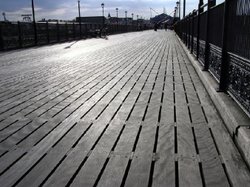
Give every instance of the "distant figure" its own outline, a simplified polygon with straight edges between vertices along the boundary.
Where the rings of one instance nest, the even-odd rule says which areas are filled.
[[[157,31],[158,26],[156,22],[154,26],[154,31]]]
[[[142,30],[143,32],[142,25],[139,26],[141,32]]]
[[[101,28],[100,32],[100,36],[102,39],[102,37],[106,39],[108,39],[107,36],[107,31],[108,29],[107,24],[103,24],[105,25]]]
[[[165,31],[167,31],[167,27],[168,27],[167,23],[165,23],[164,26]]]

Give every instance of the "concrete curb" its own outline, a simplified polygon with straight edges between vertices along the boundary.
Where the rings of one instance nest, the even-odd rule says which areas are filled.
[[[177,37],[182,47],[186,53],[194,68],[202,82],[209,95],[217,110],[223,120],[225,125],[246,162],[249,168],[250,164],[250,129],[246,126],[250,126],[250,119],[244,111],[240,107],[230,96],[225,93],[221,92],[217,92],[218,84],[215,80],[213,76],[207,71],[202,71],[202,67],[201,65],[190,52],[180,39],[177,35]]]

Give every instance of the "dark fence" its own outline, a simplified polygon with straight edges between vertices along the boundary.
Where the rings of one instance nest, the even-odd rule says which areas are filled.
[[[51,23],[45,22],[41,23],[39,22],[34,24],[33,22],[29,23],[23,22],[0,22],[0,50],[7,50],[33,46],[40,45],[50,44],[54,43],[70,41],[79,39],[83,38],[99,36],[103,26],[102,24],[81,24],[81,26],[77,23]],[[145,25],[137,24],[135,25],[107,25],[106,29],[106,33],[110,34],[129,32],[149,29],[151,28]]]
[[[194,11],[180,21],[175,24],[175,31],[191,51],[197,58],[197,59],[202,65],[205,71],[209,71],[215,78],[219,82],[219,90],[228,92],[241,106],[250,115],[250,0],[227,0],[223,3],[215,6],[215,0],[209,0],[207,4],[198,6],[198,11]],[[204,6],[207,6],[207,11],[203,12]]]

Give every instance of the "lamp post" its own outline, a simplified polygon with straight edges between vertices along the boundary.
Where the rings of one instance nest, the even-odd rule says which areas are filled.
[[[104,3],[101,4],[102,10],[103,22],[103,28],[104,26],[105,21],[104,14]]]
[[[80,35],[80,39],[81,37],[82,33],[81,30],[82,32],[81,25],[81,18],[80,5],[80,0],[78,0],[78,7],[79,21]]]
[[[133,28],[133,20],[134,14],[133,13],[131,14],[132,18],[132,24],[131,22],[132,26],[132,30]]]
[[[33,21],[34,31],[34,35],[35,45],[37,45],[37,31],[35,19],[35,15],[34,4],[34,0],[32,0],[32,9]]]
[[[175,7],[174,14],[174,18],[178,17],[177,16],[176,12],[177,14],[177,7]]]
[[[125,11],[125,17],[126,27],[127,25],[127,11]]]
[[[138,29],[138,23],[139,15],[137,15],[137,31]]]
[[[185,17],[186,5],[186,0],[183,0],[183,19]]]
[[[179,6],[179,19],[181,19],[181,0],[179,0],[179,4],[178,2]]]
[[[118,8],[116,8],[117,21],[117,32],[118,30]]]
[[[180,2],[178,1],[177,0],[176,5],[178,11],[177,14],[178,15],[179,12],[179,19],[180,19]],[[178,17],[178,16],[175,16],[177,17]]]

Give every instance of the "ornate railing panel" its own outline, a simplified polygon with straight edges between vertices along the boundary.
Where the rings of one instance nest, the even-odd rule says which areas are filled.
[[[250,59],[250,1],[248,0],[231,0],[229,4],[229,10],[228,8],[229,13],[228,24],[228,51],[238,55],[245,58]]]
[[[221,70],[221,63],[222,57],[221,58],[222,51],[221,53],[221,48],[218,47],[212,44],[210,44],[209,61],[210,59],[209,64],[209,70],[216,79],[219,82]]]
[[[57,25],[55,24],[49,24],[49,39],[50,43],[54,43],[57,42]]]
[[[32,46],[37,45],[41,45],[50,43],[63,42],[90,36],[90,37],[94,36],[96,37],[102,27],[102,24],[81,24],[81,28],[78,22],[74,23],[70,22],[66,23],[58,22],[51,22],[47,23],[43,22],[39,22],[35,23],[35,28],[33,22],[0,22],[0,50],[4,50],[13,49]],[[132,25],[108,25],[109,34],[124,32],[129,32],[138,30],[139,26],[134,24]],[[140,29],[143,30],[151,29],[151,26],[141,26]]]
[[[18,48],[16,47],[20,45],[19,44],[18,39],[19,41],[18,32],[19,34],[18,29],[18,24],[16,23],[13,24],[5,23],[1,25],[2,27],[2,36],[4,44],[4,49],[7,49]]]
[[[229,55],[229,64],[230,62],[229,71],[229,85],[228,90],[249,113],[250,113],[250,61],[246,59],[240,57],[231,53]]]
[[[193,47],[193,51],[194,55],[197,55],[197,39],[198,38],[194,37]]]
[[[21,27],[22,39],[22,43],[23,47],[33,46],[35,45],[34,30],[34,26],[32,22],[32,24],[28,23],[21,23]]]
[[[37,36],[38,44],[46,44],[47,42],[47,32],[46,23],[37,23]]]
[[[214,6],[210,0],[206,5],[207,11],[198,13],[198,19],[197,18],[197,11],[191,12],[193,13],[176,23],[176,32],[180,37],[180,33],[184,36],[190,33],[187,29],[190,24],[193,23],[194,32],[192,32],[192,37],[194,38],[192,52],[199,57],[198,61],[203,65],[204,63],[204,70],[207,70],[214,76],[218,83],[218,88],[222,91],[230,93],[233,97],[245,110],[250,116],[250,40],[250,0],[231,0]],[[197,51],[197,42],[199,45],[199,51]],[[198,30],[197,25],[201,25]],[[189,42],[186,46],[189,47]],[[200,37],[198,41],[198,36]],[[196,21],[200,20],[200,22]]]
[[[203,65],[204,65],[205,59],[205,41],[201,40],[199,42],[199,62]]]

